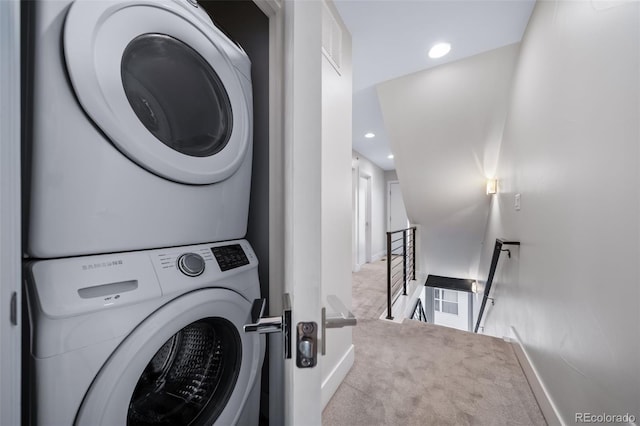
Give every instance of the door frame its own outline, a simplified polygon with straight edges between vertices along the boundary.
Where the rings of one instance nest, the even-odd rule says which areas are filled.
[[[0,323],[0,347],[5,348],[0,354],[0,424],[21,424],[21,351],[15,348],[21,348],[21,222],[21,152],[20,47],[20,1],[0,2],[0,108],[3,112],[0,124],[0,197],[0,256],[0,310],[3,314]],[[10,311],[15,319],[15,323],[11,322]]]
[[[282,298],[277,296],[284,294],[285,272],[285,197],[286,199],[284,160],[285,147],[284,138],[284,113],[285,93],[284,89],[285,51],[285,14],[283,1],[275,0],[252,0],[269,20],[269,102],[269,143],[269,294],[269,312],[274,315],[283,310]],[[267,335],[267,341],[269,380],[269,425],[285,425],[285,396],[283,348],[282,335],[277,332]]]
[[[400,185],[399,180],[391,180],[387,182],[387,191],[386,196],[387,200],[386,204],[387,208],[386,215],[386,227],[387,231],[396,231],[396,229],[391,229],[391,185],[396,184]],[[406,214],[406,205],[405,207],[405,216]],[[408,227],[409,223],[409,219],[407,225]]]
[[[371,245],[372,235],[371,225],[372,195],[372,176],[361,172],[358,176],[358,200],[357,207],[359,216],[360,202],[359,198],[360,194],[360,187],[361,179],[366,180],[364,195],[365,193],[364,208],[364,218],[365,222],[364,237],[364,264],[359,263],[360,254],[359,251],[356,260],[358,263],[358,269],[363,266],[363,265],[372,261]],[[360,228],[358,222],[357,233],[358,243],[357,245],[358,249],[362,231]]]
[[[352,171],[351,175],[352,183],[352,272],[357,272],[361,269],[358,264],[358,189],[358,184],[359,180],[357,164],[357,160],[352,159]]]

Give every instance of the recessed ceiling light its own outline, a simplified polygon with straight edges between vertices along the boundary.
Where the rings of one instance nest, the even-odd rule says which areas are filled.
[[[364,137],[367,138],[374,138],[375,136],[375,134],[371,132],[369,132],[365,134]]]
[[[393,156],[395,155],[391,154],[387,156],[388,159],[392,159],[395,157]]]
[[[436,59],[444,56],[449,53],[451,49],[451,45],[449,43],[443,42],[444,43],[440,43],[436,44],[430,49],[428,54],[430,58]]]

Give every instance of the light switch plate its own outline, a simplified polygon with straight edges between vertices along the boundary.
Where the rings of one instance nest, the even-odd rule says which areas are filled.
[[[518,193],[516,194],[515,195],[515,201],[514,206],[516,211],[519,211],[521,208],[521,195],[522,194]]]

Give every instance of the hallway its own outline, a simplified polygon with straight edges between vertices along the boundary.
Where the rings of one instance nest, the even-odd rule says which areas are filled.
[[[386,256],[380,260],[362,265],[360,271],[352,274],[352,311],[358,320],[373,319],[378,319],[386,307]]]
[[[377,319],[385,305],[384,268],[378,267],[385,262],[364,265],[361,271],[353,274],[353,310],[359,321],[353,332],[355,351],[355,364],[323,413],[323,424],[327,426],[362,425],[541,425],[546,424],[511,345],[504,340],[406,319],[402,324]]]

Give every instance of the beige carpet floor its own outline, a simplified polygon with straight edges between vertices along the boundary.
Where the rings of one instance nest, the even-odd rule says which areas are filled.
[[[388,425],[546,425],[545,421],[510,344],[500,339],[409,320],[400,324],[374,319],[378,304],[373,296],[378,287],[366,291],[366,302],[361,302],[354,273],[353,309],[359,321],[353,332],[355,359],[353,367],[323,412],[323,426]],[[367,283],[359,283],[365,288]]]
[[[378,318],[386,308],[386,265],[386,257],[381,260],[364,264],[358,272],[352,274],[352,311],[358,320]]]

